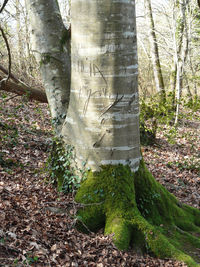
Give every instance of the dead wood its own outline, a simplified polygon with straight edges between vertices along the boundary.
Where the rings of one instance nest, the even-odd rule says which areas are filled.
[[[27,96],[29,100],[36,100],[43,103],[48,103],[45,91],[41,89],[31,87],[23,83],[17,79],[14,75],[13,75],[9,77],[13,79],[13,81],[10,80],[6,81],[1,81],[4,79],[3,75],[0,74],[0,90],[1,90],[14,93],[21,96],[25,95]]]

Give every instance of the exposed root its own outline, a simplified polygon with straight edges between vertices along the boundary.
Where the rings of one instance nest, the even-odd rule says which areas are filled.
[[[105,234],[114,234],[113,241],[119,249],[126,250],[131,246],[134,249],[149,252],[160,258],[171,258],[185,262],[189,266],[200,266],[200,249],[200,240],[199,236],[200,232],[200,211],[186,205],[182,205],[178,200],[156,181],[146,168],[142,160],[140,167],[135,174],[130,171],[129,167],[120,165],[116,166],[104,166],[100,172],[89,172],[87,180],[83,183],[76,196],[76,201],[82,203],[103,203],[100,205],[87,205],[79,211],[79,217],[90,230],[95,231],[105,226]]]

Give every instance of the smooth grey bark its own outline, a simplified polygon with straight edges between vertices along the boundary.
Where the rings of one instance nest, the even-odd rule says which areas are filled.
[[[69,91],[69,64],[68,53],[61,54],[60,45],[64,28],[56,0],[47,1],[43,0],[27,0],[32,28],[32,37],[38,60],[41,61],[41,70],[51,111],[53,118],[59,119],[67,114],[64,124],[59,127],[59,131],[62,135],[66,144],[71,144],[75,149],[77,165],[81,168],[83,161],[91,170],[98,170],[101,165],[114,164],[120,164],[129,165],[133,171],[138,169],[141,157],[140,153],[139,130],[139,112],[137,84],[138,71],[135,14],[135,0],[95,0],[91,1],[73,0],[71,4],[72,14],[72,50],[71,54],[72,70],[70,101],[68,109]]]
[[[129,165],[133,171],[137,170],[140,162],[139,121],[138,93],[137,88],[138,65],[137,60],[136,28],[135,17],[135,1],[131,0],[119,0],[115,1],[99,0],[88,1],[78,0],[73,0],[71,9],[72,15],[72,44],[71,58],[72,64],[72,74],[70,104],[65,123],[62,132],[65,142],[71,144],[75,147],[77,163],[81,168],[83,163],[93,170],[98,170],[101,165],[116,164],[120,164]]]
[[[155,83],[156,87],[156,91],[159,93],[161,93],[161,95],[165,100],[165,92],[164,81],[163,77],[162,72],[159,55],[158,45],[156,36],[155,31],[155,26],[152,11],[151,0],[145,0],[146,14],[146,18],[148,22],[149,26],[149,36],[151,51],[151,58],[153,69]]]
[[[20,16],[20,4],[19,0],[15,0],[16,8],[16,26],[18,42],[17,48],[18,54],[18,59],[19,67],[22,68],[23,62],[23,55],[22,48],[23,50],[22,39],[21,25]]]
[[[31,35],[32,47],[37,60],[40,64],[41,75],[43,80],[53,120],[55,124],[55,128],[58,134],[60,133],[66,114],[69,103],[70,89],[70,62],[69,51],[66,44],[68,40],[65,40],[67,30],[64,25],[61,16],[57,0],[26,0],[31,24]]]
[[[176,76],[176,107],[175,122],[175,126],[178,122],[180,107],[180,103],[183,87],[183,74],[186,60],[188,53],[188,35],[187,31],[186,12],[186,7],[188,4],[189,3],[188,0],[183,0],[181,4],[181,27],[180,32],[178,32],[180,36],[180,40],[178,52],[176,49],[176,69],[177,67]]]

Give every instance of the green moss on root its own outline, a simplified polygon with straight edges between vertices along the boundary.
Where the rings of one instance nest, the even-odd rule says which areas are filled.
[[[200,239],[195,234],[200,234],[200,211],[191,207],[182,204],[160,184],[156,182],[154,178],[147,169],[142,160],[139,169],[136,173],[132,173],[129,167],[120,165],[116,166],[102,166],[101,172],[88,172],[87,178],[82,184],[76,195],[76,201],[81,203],[86,204],[84,208],[79,210],[78,215],[82,223],[79,224],[83,230],[85,224],[91,231],[96,231],[105,226],[105,234],[114,234],[113,240],[118,248],[124,250],[128,249],[130,245],[137,250],[143,250],[147,249],[156,256],[162,258],[173,258],[184,262],[191,266],[198,266],[198,260],[196,256],[197,248],[200,248]]]

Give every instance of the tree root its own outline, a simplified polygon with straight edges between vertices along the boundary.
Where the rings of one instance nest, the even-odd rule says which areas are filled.
[[[136,173],[132,173],[128,167],[120,165],[116,166],[103,166],[101,172],[88,172],[88,178],[83,183],[77,193],[76,197],[76,201],[85,204],[102,202],[102,205],[87,205],[78,211],[78,215],[91,231],[96,231],[105,226],[105,234],[113,234],[113,240],[115,244],[120,250],[127,250],[130,246],[137,251],[141,251],[148,252],[160,258],[170,258],[182,261],[191,266],[200,266],[200,232],[200,211],[196,209],[180,203],[180,202],[161,185],[155,181],[153,177],[146,168],[142,160],[139,169]],[[83,223],[78,226],[83,231]]]

